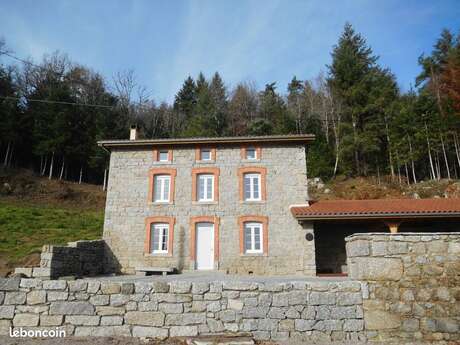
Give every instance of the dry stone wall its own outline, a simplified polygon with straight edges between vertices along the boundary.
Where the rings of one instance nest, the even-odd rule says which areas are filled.
[[[415,233],[379,234],[356,234],[346,238],[346,245],[350,278],[367,282],[369,293],[363,301],[366,336],[371,340],[408,340],[417,342],[424,341],[460,341],[460,233]]]
[[[125,283],[91,280],[68,281],[12,278],[0,280],[0,334],[8,334],[10,327],[28,329],[64,329],[68,336],[129,336],[161,338],[226,333],[251,335],[258,339],[282,340],[287,338],[316,339],[323,341],[336,340],[364,340],[363,332],[362,285],[355,281],[331,282],[258,283],[234,281],[204,283],[179,281],[169,283],[161,282],[151,282]]]

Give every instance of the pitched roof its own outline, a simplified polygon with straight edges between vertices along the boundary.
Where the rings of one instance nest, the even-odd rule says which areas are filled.
[[[294,216],[299,219],[312,220],[340,219],[397,218],[439,217],[460,217],[460,199],[440,199],[385,199],[363,200],[327,200],[314,202],[309,206],[292,206],[291,211]]]
[[[315,136],[311,134],[301,134],[297,135],[281,135],[259,136],[222,137],[206,137],[184,138],[147,139],[133,140],[108,140],[98,141],[98,145],[106,148],[125,147],[171,146],[198,144],[231,144],[260,143],[296,143],[305,144],[314,140]]]

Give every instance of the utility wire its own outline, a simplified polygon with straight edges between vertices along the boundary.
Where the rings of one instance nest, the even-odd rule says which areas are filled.
[[[32,99],[24,97],[27,101],[28,102],[36,102],[54,104],[60,104],[78,106],[96,107],[101,108],[116,108],[113,106],[104,105],[92,104],[78,103],[74,102],[56,101],[47,100],[39,99]],[[23,98],[18,97],[4,96],[0,96],[0,99],[4,99],[6,100],[10,99],[15,100],[22,100]]]

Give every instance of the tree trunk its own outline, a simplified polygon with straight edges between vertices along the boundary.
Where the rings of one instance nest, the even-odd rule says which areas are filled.
[[[360,175],[360,169],[359,154],[357,146],[357,134],[356,127],[357,125],[355,120],[353,118],[352,122],[353,132],[354,150],[354,156],[356,168],[357,175]]]
[[[39,172],[40,174],[43,168],[43,155],[40,155],[40,165]]]
[[[46,154],[43,167],[40,173],[41,176],[45,176],[44,175],[46,171],[47,163],[48,163],[47,158],[48,158]]]
[[[54,153],[53,151],[51,160],[50,164],[49,177],[48,176],[49,180],[51,180],[53,172],[54,162]]]
[[[83,168],[82,166],[80,170],[79,180],[79,184],[83,183],[82,182]]]
[[[459,147],[458,138],[456,133],[454,133],[453,135],[454,141],[454,143],[456,155],[458,165],[460,168],[460,160]]]
[[[379,186],[381,183],[380,176],[379,165],[377,165],[377,178],[378,180],[377,181]]]
[[[429,160],[432,173],[433,177],[433,179],[436,179],[436,174],[434,169],[433,160],[431,153],[431,147],[428,135],[428,129],[426,123],[425,124],[425,128],[427,144]]]
[[[408,136],[408,140],[410,152],[411,160],[411,167],[412,171],[413,181],[416,185],[417,181],[417,180],[415,172],[415,165],[413,157],[413,152],[411,143],[410,136]]]
[[[63,180],[62,179],[64,173],[65,163],[65,157],[63,156],[61,168],[59,179],[59,180]]]
[[[400,167],[398,164],[398,176],[400,186],[402,183],[401,172],[400,171]]]
[[[103,191],[107,190],[106,189],[107,172],[107,169],[104,169],[104,173],[103,186]]]
[[[409,186],[410,184],[410,182],[408,170],[407,162],[404,163],[405,167],[406,181]]]
[[[5,167],[7,166],[8,162],[9,152],[10,154],[11,141],[8,142],[8,143],[6,152],[3,165]]]
[[[8,159],[7,166],[10,167],[11,165],[13,155],[14,149],[14,145],[12,145],[10,151],[10,153]]]
[[[438,182],[441,178],[441,174],[440,163],[438,151],[437,153],[436,151],[435,162],[437,177]]]
[[[392,180],[394,179],[395,175],[393,164],[392,150],[391,146],[391,142],[389,134],[389,129],[387,121],[385,116],[386,135],[387,140],[388,144],[388,149],[389,159],[390,169]]]
[[[440,134],[441,143],[442,145],[443,155],[445,163],[447,174],[448,180],[450,180],[451,179],[450,170],[446,153],[444,142],[442,134]]]

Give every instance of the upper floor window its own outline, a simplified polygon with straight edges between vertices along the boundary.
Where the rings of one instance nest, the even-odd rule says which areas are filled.
[[[248,147],[250,148],[246,148],[246,156],[245,158],[249,160],[254,160],[258,159],[257,154],[257,150],[253,147]]]
[[[151,241],[150,248],[152,254],[159,254],[168,253],[169,231],[169,224],[165,223],[151,223],[151,236],[150,234]]]
[[[198,201],[214,201],[214,175],[208,174],[199,174],[198,177],[198,187],[197,185],[198,193]]]
[[[263,249],[262,245],[263,241],[263,224],[258,222],[245,222],[244,225],[244,252],[249,254],[254,253],[263,253]]]
[[[169,175],[155,175],[154,178],[154,202],[169,202],[170,200],[170,192],[171,176]]]
[[[251,201],[257,201],[261,200],[261,174],[259,173],[248,173],[244,174],[244,200]]]
[[[160,150],[158,154],[158,161],[163,162],[167,162],[169,159],[169,151],[167,150]]]
[[[211,159],[211,150],[209,149],[201,149],[200,157],[202,161],[210,161]]]

